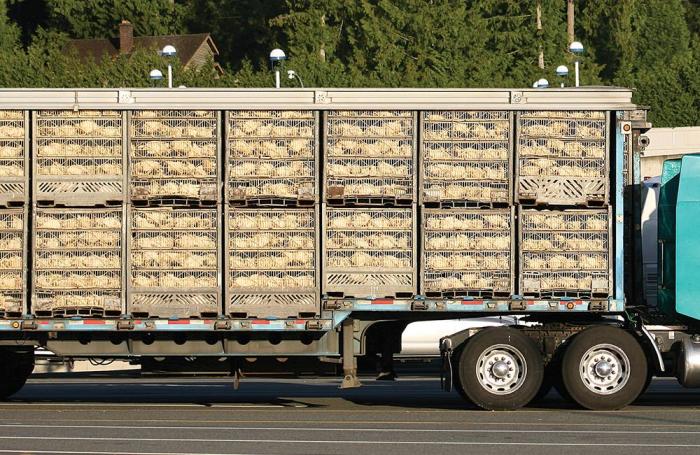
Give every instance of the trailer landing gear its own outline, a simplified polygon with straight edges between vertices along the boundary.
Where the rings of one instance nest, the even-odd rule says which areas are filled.
[[[24,385],[34,368],[34,351],[18,351],[2,347],[0,350],[0,399],[5,399],[18,392]]]
[[[342,356],[343,380],[340,386],[341,389],[352,388],[356,388],[362,385],[357,376],[357,370],[356,359],[354,355],[354,327],[353,320],[349,318],[344,320],[343,320],[341,328],[342,342]]]

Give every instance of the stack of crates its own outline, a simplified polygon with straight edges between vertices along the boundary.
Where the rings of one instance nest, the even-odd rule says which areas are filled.
[[[421,119],[420,184],[422,232],[421,293],[430,298],[509,298],[514,292],[514,215],[511,192],[511,171],[512,117],[509,111],[424,111]]]
[[[219,265],[221,261],[221,187],[218,134],[220,127],[220,115],[215,111],[171,110],[142,110],[129,113],[129,148],[128,253],[127,258],[128,280],[128,293],[127,312],[134,317],[187,318],[203,318],[216,317],[221,314],[221,299]]]
[[[29,172],[28,159],[28,112],[17,110],[2,110],[0,114],[0,243],[3,247],[0,253],[0,318],[20,317],[26,310],[26,271],[28,207],[28,176]]]
[[[330,111],[325,114],[324,204],[322,208],[323,230],[323,292],[330,297],[353,298],[409,298],[417,294],[417,243],[416,143],[416,113],[412,111]]]
[[[609,115],[601,111],[525,111],[518,114],[518,136],[516,152],[516,197],[520,225],[519,252],[519,293],[526,298],[608,298],[612,291],[611,223],[609,141]]]
[[[320,315],[320,296],[318,290],[319,233],[318,218],[318,114],[312,111],[243,110],[227,112],[227,130],[226,153],[227,172],[225,185],[227,198],[226,209],[225,269],[226,273],[226,315],[237,318],[287,318],[314,317]]]
[[[119,317],[124,311],[124,241],[125,217],[124,194],[125,162],[124,157],[125,113],[118,111],[93,111],[54,110],[36,112],[34,119],[33,181],[34,199],[32,215],[32,274],[32,314],[38,317],[88,316],[93,317]]]

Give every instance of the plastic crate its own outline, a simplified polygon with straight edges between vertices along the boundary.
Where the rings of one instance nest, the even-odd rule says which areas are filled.
[[[519,284],[520,294],[526,297],[545,298],[567,297],[578,298],[608,298],[612,291],[611,217],[610,209],[564,210],[557,211],[545,210],[530,210],[521,208],[519,216],[520,224],[519,254],[520,268]]]
[[[518,135],[516,151],[517,162],[516,171],[516,198],[521,205],[543,205],[600,207],[609,203],[610,164],[609,159],[609,115],[601,111],[525,111],[518,114]]]
[[[271,209],[267,208],[254,209],[227,207],[226,218],[227,222],[225,266],[227,280],[226,313],[233,317],[274,317],[287,318],[314,317],[320,315],[318,208]]]
[[[514,217],[512,208],[500,209],[452,209],[424,209],[422,220],[422,230],[421,293],[429,297],[450,297],[510,298],[514,292]]]
[[[336,208],[323,205],[323,279],[322,292],[332,297],[355,297],[359,298],[376,297],[411,297],[417,293],[416,259],[416,208]]]
[[[421,172],[420,176],[421,202],[428,207],[491,207],[508,205],[511,200],[511,113],[506,111],[426,111],[421,113]]]
[[[176,205],[193,206],[215,206],[220,200],[221,175],[220,175],[218,134],[220,121],[218,111],[132,111],[130,115],[129,166],[129,189],[131,202],[142,206]]]
[[[226,183],[226,190],[228,201],[231,205],[254,207],[262,206],[303,207],[313,206],[318,201],[318,113],[311,111],[286,111],[262,110],[260,111],[231,111],[227,112]]]
[[[415,113],[411,111],[328,111],[324,117],[324,139],[326,154],[324,161],[324,179],[323,188],[325,201],[330,205],[342,206],[363,205],[389,205],[410,207],[416,200],[415,168],[416,156],[416,126]]]
[[[0,207],[17,207],[26,204],[28,200],[29,168],[28,164],[29,158],[27,151],[29,142],[29,115],[27,111],[13,110],[0,110]]]
[[[125,114],[118,111],[90,111],[56,110],[52,111],[39,111],[34,114],[33,127],[33,183],[35,204],[41,207],[68,206],[79,207],[121,205],[124,200],[125,159],[124,158]]]
[[[19,317],[26,313],[26,295],[27,289],[26,285],[28,224],[28,206],[22,208],[0,209],[0,243],[3,247],[0,253],[0,318],[12,318]]]
[[[32,279],[33,287],[32,314],[38,317],[63,317],[72,315],[98,317],[118,317],[124,313],[124,207],[109,209],[90,209],[36,208],[33,215],[33,258]]]
[[[221,209],[200,209],[167,207],[155,208],[140,208],[130,207],[128,214],[129,239],[127,260],[128,274],[128,289],[127,312],[135,317],[215,317],[221,314],[221,300],[219,268],[221,256],[219,221]]]

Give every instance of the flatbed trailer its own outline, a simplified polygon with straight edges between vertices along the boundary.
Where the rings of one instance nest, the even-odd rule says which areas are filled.
[[[698,385],[700,362],[696,362],[696,321],[646,306],[641,292],[640,191],[639,154],[645,143],[646,112],[633,103],[630,89],[583,86],[575,89],[0,89],[0,112],[12,128],[13,150],[24,159],[22,178],[0,181],[5,210],[24,213],[24,233],[15,290],[3,294],[0,323],[0,395],[7,397],[21,388],[32,369],[34,349],[40,346],[66,358],[203,359],[235,375],[263,368],[250,359],[277,359],[265,367],[283,370],[288,359],[315,359],[343,368],[343,387],[359,387],[356,358],[381,353],[385,377],[391,377],[391,355],[399,351],[402,330],[412,321],[515,315],[532,324],[464,331],[442,339],[445,384],[485,409],[516,409],[555,386],[590,409],[620,408],[635,400],[653,375],[678,375],[686,385]],[[78,211],[122,210],[120,242],[110,243],[110,236],[80,237],[101,225],[78,220],[70,235],[54,242],[52,233],[71,231],[62,223]],[[436,210],[453,218],[451,227],[425,218]],[[51,259],[73,257],[89,251],[91,261],[51,263]],[[462,255],[460,276],[450,275],[456,252]],[[179,216],[200,219],[195,228],[177,224]],[[48,209],[63,213],[53,222],[43,215]],[[286,255],[284,268],[268,261]],[[204,210],[216,217],[213,223],[204,220]],[[71,269],[86,271],[83,281]],[[276,225],[280,212],[288,224]],[[187,251],[187,261],[174,257]]]

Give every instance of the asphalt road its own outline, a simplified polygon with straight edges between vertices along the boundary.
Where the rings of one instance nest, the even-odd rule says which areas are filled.
[[[228,381],[220,379],[130,379],[98,378],[76,379],[33,379],[9,402],[0,403],[0,453],[125,454],[177,453],[182,454],[404,454],[408,453],[445,454],[492,454],[591,453],[638,454],[700,453],[700,392],[681,388],[674,380],[656,380],[638,403],[618,412],[594,412],[578,410],[553,393],[540,405],[513,412],[486,412],[467,407],[455,393],[442,392],[436,379],[403,377],[393,384],[364,379],[364,388],[340,391],[337,379],[245,380],[237,392]]]

